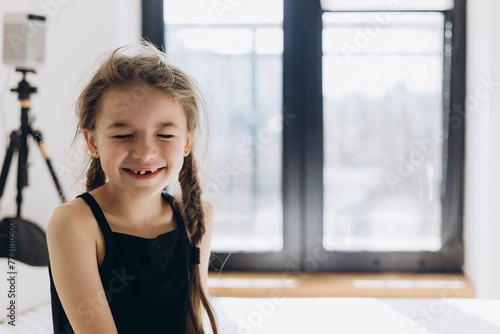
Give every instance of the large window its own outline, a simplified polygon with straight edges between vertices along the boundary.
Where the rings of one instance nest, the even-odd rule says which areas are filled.
[[[164,46],[171,60],[194,76],[204,87],[210,124],[210,140],[204,166],[205,194],[216,206],[213,249],[227,270],[378,270],[459,271],[462,263],[462,244],[464,129],[463,108],[464,100],[465,0],[424,2],[396,1],[389,8],[385,1],[272,0],[238,1],[164,0]],[[457,118],[461,121],[453,127],[448,120]]]

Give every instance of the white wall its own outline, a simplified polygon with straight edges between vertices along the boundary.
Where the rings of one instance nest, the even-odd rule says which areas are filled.
[[[465,244],[465,273],[475,286],[477,298],[500,298],[500,145],[500,132],[497,127],[500,122],[500,68],[498,64],[500,57],[500,22],[497,17],[500,10],[500,3],[496,0],[468,0],[467,29],[467,51],[466,148],[466,174],[464,240]]]
[[[25,0],[22,1],[0,1],[0,36],[3,36],[3,16],[5,12],[37,13],[45,15],[47,19],[46,50],[46,62],[36,73],[28,76],[30,83],[38,88],[38,93],[32,96],[31,112],[34,117],[33,128],[41,130],[44,136],[68,199],[72,199],[85,189],[74,186],[74,166],[83,160],[79,153],[67,155],[75,130],[74,103],[82,83],[81,79],[93,65],[95,60],[101,52],[140,39],[140,0]],[[24,189],[22,216],[40,225],[45,227],[55,207],[60,203],[57,192],[41,154],[34,142],[30,142],[29,163],[29,186]],[[8,135],[12,130],[18,128],[20,123],[20,108],[16,94],[10,92],[10,87],[15,87],[21,78],[20,73],[15,73],[12,67],[0,64],[0,158],[3,162]],[[0,202],[0,217],[16,216],[16,190],[17,158],[11,167],[6,188]],[[0,43],[0,55],[2,54],[3,43]]]

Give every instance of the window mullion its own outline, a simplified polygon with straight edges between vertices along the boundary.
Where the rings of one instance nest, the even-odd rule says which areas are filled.
[[[150,41],[160,49],[164,49],[163,48],[165,41],[165,32],[163,12],[163,0],[142,0],[142,37],[147,39]]]
[[[315,270],[310,264],[310,260],[316,245],[321,246],[322,222],[322,111],[322,51],[321,47],[322,31],[321,11],[319,1],[301,0],[285,1],[284,30],[284,119],[289,121],[284,125],[284,177],[285,223],[286,228],[294,231],[284,235],[295,243],[293,253],[295,257],[300,256],[300,268]]]
[[[463,219],[464,183],[465,137],[465,87],[466,73],[465,69],[466,27],[466,0],[456,0],[452,14],[452,44],[450,90],[450,99],[448,141],[448,164],[443,205],[443,221],[441,234],[443,246],[441,252],[447,260],[445,270],[450,271],[460,271],[463,263]]]

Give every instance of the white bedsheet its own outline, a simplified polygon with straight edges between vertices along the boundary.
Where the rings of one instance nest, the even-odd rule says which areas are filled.
[[[458,299],[386,299],[364,298],[295,298],[275,300],[265,299],[254,299],[222,298],[214,302],[222,317],[236,322],[237,331],[228,327],[224,333],[255,334],[299,333],[366,334],[500,334],[500,300]]]
[[[460,299],[385,299],[363,298],[293,298],[281,299],[235,298],[214,298],[212,302],[220,320],[221,334],[276,334],[289,333],[382,334],[500,334],[500,300]],[[50,302],[27,312],[18,315],[16,328],[0,322],[0,334],[45,334],[52,333],[51,313]]]
[[[16,323],[15,327],[7,324],[5,321],[0,324],[0,334],[45,334],[52,333],[52,321],[51,304],[47,303],[27,311],[23,313],[17,315]]]

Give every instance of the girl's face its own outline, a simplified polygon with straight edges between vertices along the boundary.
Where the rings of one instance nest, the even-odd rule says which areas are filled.
[[[159,193],[165,186],[169,184],[182,168],[184,156],[190,153],[192,138],[192,134],[188,132],[186,119],[182,106],[168,94],[143,87],[128,89],[111,89],[104,94],[100,102],[100,106],[94,130],[84,130],[84,135],[91,153],[98,152],[103,170],[109,180],[109,186],[133,195],[139,195],[152,196]]]

